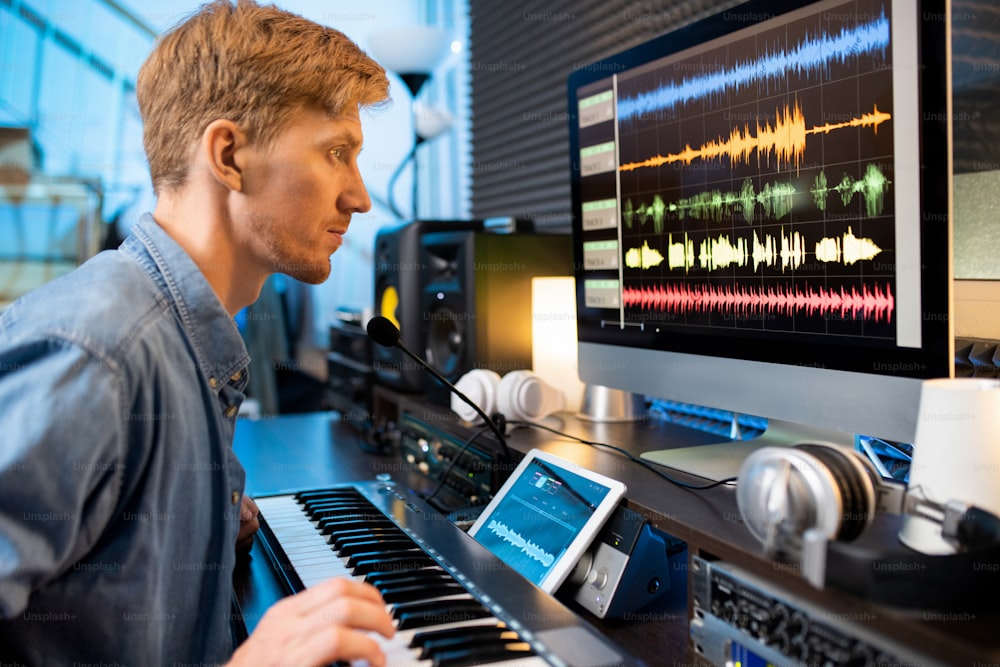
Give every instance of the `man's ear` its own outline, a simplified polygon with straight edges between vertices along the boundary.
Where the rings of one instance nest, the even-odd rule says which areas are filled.
[[[243,179],[242,166],[237,158],[237,152],[248,144],[246,136],[232,120],[219,119],[210,123],[203,132],[201,147],[210,172],[220,184],[234,191],[241,191],[243,187]]]

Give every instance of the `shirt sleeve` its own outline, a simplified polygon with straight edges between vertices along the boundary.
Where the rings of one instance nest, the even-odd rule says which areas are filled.
[[[0,619],[16,617],[26,608],[31,592],[65,572],[91,549],[115,511],[122,477],[122,424],[119,379],[113,367],[74,344],[56,339],[28,341],[0,348]]]

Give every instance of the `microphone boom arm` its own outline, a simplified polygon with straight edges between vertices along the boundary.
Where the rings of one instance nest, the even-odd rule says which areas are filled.
[[[375,342],[384,347],[396,347],[426,370],[437,380],[467,404],[478,414],[497,437],[502,447],[504,456],[508,464],[513,462],[512,453],[508,445],[504,434],[493,419],[479,406],[443,376],[426,361],[407,348],[400,340],[398,327],[386,318],[378,316],[369,321],[367,328],[368,334]]]

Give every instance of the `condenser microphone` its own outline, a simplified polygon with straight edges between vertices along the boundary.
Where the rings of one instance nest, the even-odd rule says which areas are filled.
[[[511,463],[513,459],[504,434],[493,419],[488,416],[485,411],[423,359],[407,348],[400,339],[400,331],[394,323],[384,316],[376,316],[369,321],[366,327],[369,337],[380,346],[388,348],[396,347],[416,362],[442,384],[472,408],[484,421],[500,441],[506,462]]]

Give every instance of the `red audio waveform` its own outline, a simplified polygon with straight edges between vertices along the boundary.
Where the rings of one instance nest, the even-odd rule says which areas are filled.
[[[883,321],[890,322],[894,309],[894,298],[888,282],[883,288],[863,286],[860,292],[855,288],[841,289],[786,287],[769,288],[755,287],[726,287],[675,285],[638,288],[624,288],[622,294],[624,306],[636,306],[644,309],[677,314],[698,313],[716,313],[740,317],[748,317],[768,313],[786,316],[837,316],[843,319]]]
[[[791,110],[786,104],[783,111],[776,108],[774,126],[769,122],[761,126],[759,121],[752,132],[749,123],[742,128],[734,128],[727,137],[720,137],[715,140],[706,142],[696,149],[687,144],[681,152],[654,156],[642,161],[623,164],[619,168],[621,172],[679,162],[689,164],[696,159],[712,159],[728,156],[732,166],[741,161],[749,165],[751,154],[756,151],[759,159],[762,154],[769,161],[774,154],[777,168],[781,169],[783,163],[794,163],[797,170],[806,149],[806,136],[819,133],[828,134],[832,131],[848,127],[872,127],[876,134],[878,125],[891,119],[891,114],[879,111],[876,104],[872,113],[866,113],[839,123],[828,123],[808,128],[797,100]]]

